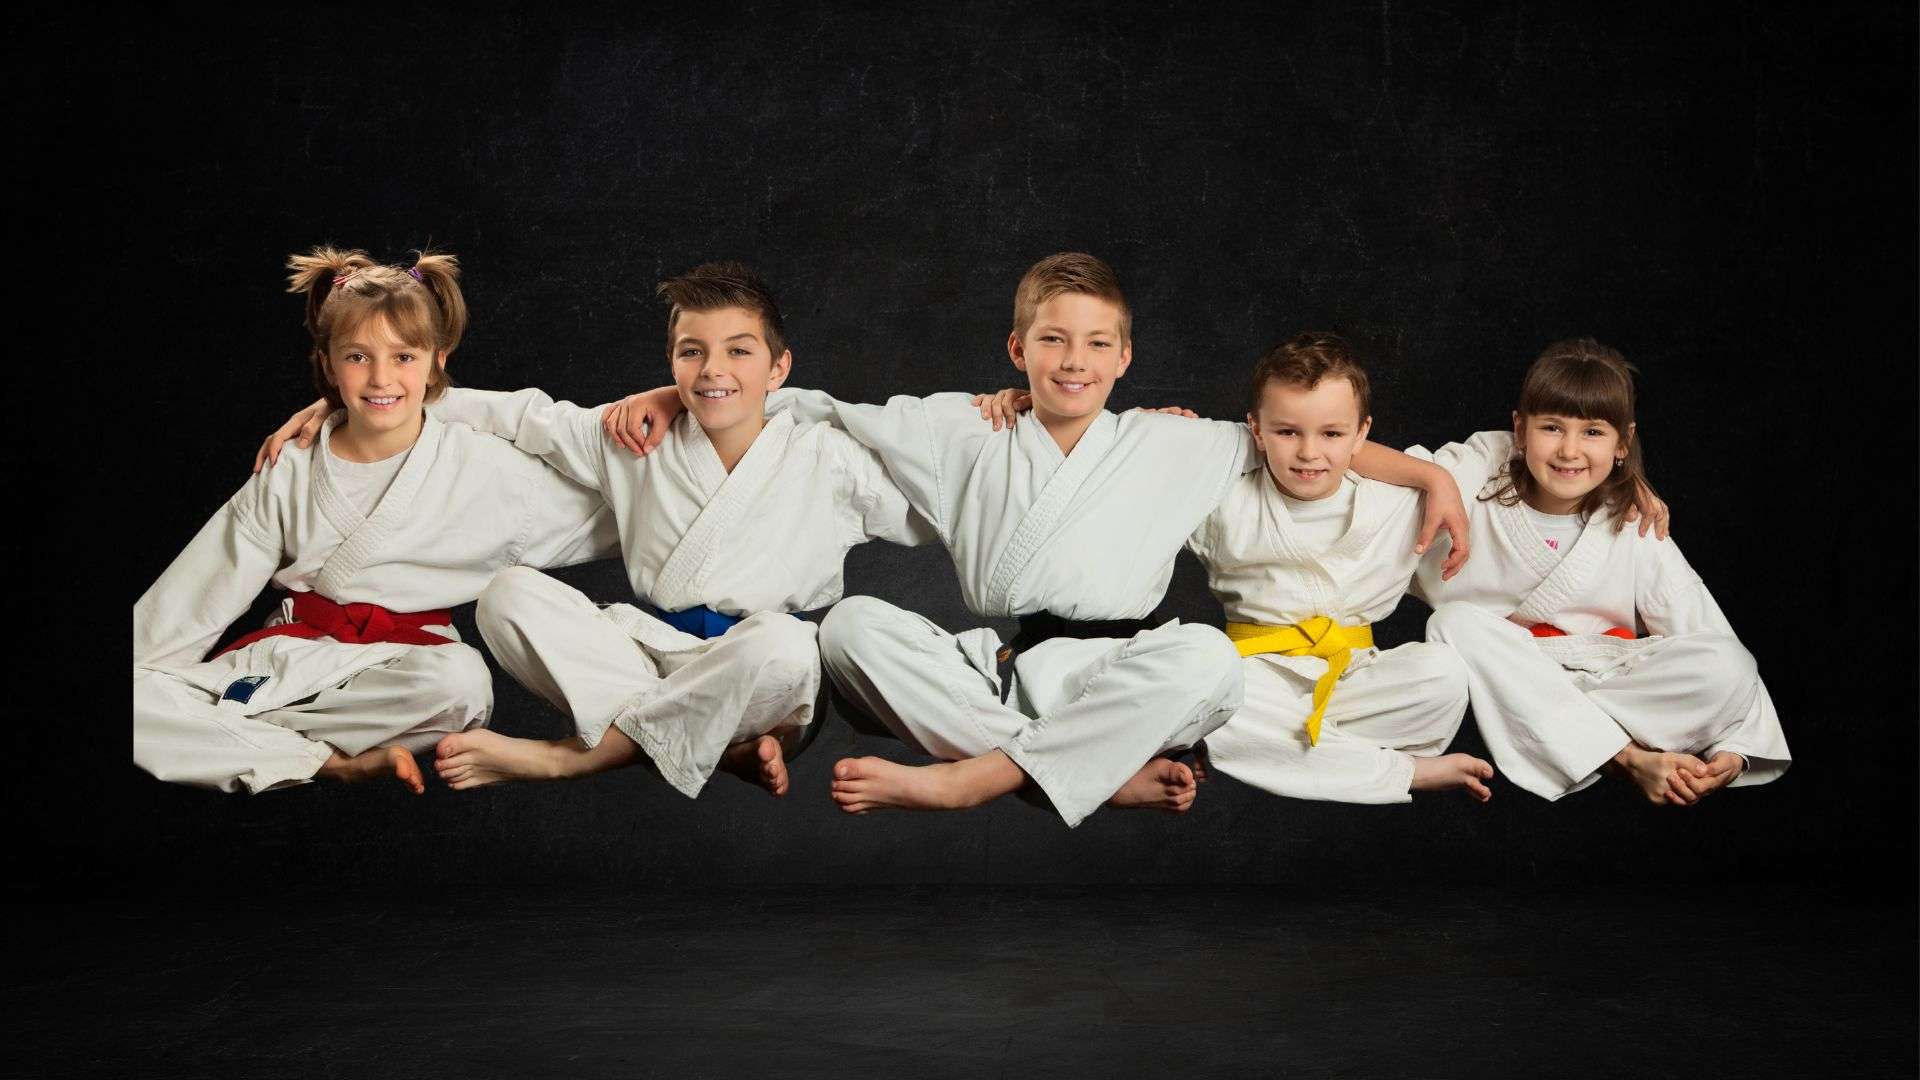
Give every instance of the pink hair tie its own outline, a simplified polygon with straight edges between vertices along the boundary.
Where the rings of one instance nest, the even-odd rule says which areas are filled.
[[[351,271],[334,277],[332,283],[333,288],[337,288],[350,279],[357,271]]]
[[[415,281],[422,281],[422,277],[421,273],[417,267],[412,267],[407,269],[407,273],[412,276]]]

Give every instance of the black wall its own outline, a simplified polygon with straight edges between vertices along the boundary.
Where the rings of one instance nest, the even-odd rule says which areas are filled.
[[[1914,861],[1915,39],[1911,10],[1892,4],[1831,12],[1545,9],[1530,4],[1141,10],[974,2],[910,15],[882,6],[803,14],[781,5],[565,15],[531,4],[456,15],[415,5],[311,6],[277,16],[74,16],[14,46],[15,206],[44,313],[27,328],[65,342],[15,369],[18,509],[53,508],[53,527],[14,540],[20,593],[57,615],[25,657],[15,747],[36,766],[7,792],[32,884],[332,881],[1351,881],[1826,876],[1911,886]],[[1017,276],[1040,255],[1084,248],[1118,266],[1136,309],[1136,362],[1113,405],[1180,403],[1217,417],[1243,413],[1245,375],[1260,350],[1299,328],[1335,328],[1361,344],[1376,381],[1376,439],[1433,445],[1505,423],[1523,367],[1548,340],[1592,333],[1641,367],[1640,431],[1683,547],[1761,662],[1798,760],[1783,782],[1717,796],[1693,811],[1651,811],[1609,785],[1551,806],[1505,784],[1485,809],[1453,797],[1382,809],[1285,802],[1224,780],[1185,819],[1103,813],[1075,832],[1017,802],[961,816],[841,818],[825,798],[826,769],[855,739],[833,720],[784,804],[721,784],[692,804],[638,773],[571,785],[425,796],[310,788],[249,799],[164,787],[130,766],[126,698],[98,641],[239,483],[259,438],[311,396],[298,298],[282,295],[284,256],[325,239],[395,260],[427,241],[461,255],[474,324],[452,368],[460,382],[596,402],[666,379],[656,279],[717,256],[748,259],[774,282],[788,314],[797,382],[853,399],[1009,385],[1004,343]],[[851,559],[848,588],[904,602],[955,628],[969,623],[941,553],[870,547]],[[566,723],[502,677],[497,729],[560,735]],[[1197,568],[1184,556],[1170,602],[1187,617],[1218,620]],[[622,598],[620,573],[606,564],[570,575],[603,599]],[[1387,636],[1418,637],[1425,612],[1409,600]]]

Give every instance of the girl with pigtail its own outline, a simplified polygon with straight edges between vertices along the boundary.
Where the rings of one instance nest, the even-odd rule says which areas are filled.
[[[411,267],[379,265],[363,252],[323,246],[290,258],[290,292],[304,294],[315,384],[337,411],[310,449],[290,449],[250,479],[206,524],[134,607],[134,763],[163,780],[229,791],[257,792],[313,780],[397,780],[417,794],[425,789],[414,755],[450,733],[485,724],[492,702],[490,673],[479,652],[459,641],[446,608],[475,599],[497,570],[513,565],[557,566],[613,554],[616,536],[598,498],[497,438],[436,420],[424,410],[447,386],[446,365],[468,322],[454,256],[420,252]],[[269,623],[208,658],[208,651],[269,583],[288,594]]]
[[[1473,559],[1448,581],[1432,553],[1416,575],[1417,592],[1436,608],[1428,623],[1428,640],[1454,646],[1468,670],[1471,711],[1502,775],[1549,800],[1588,786],[1604,773],[1626,779],[1654,804],[1689,805],[1724,786],[1768,782],[1786,771],[1790,758],[1777,713],[1751,658],[1707,588],[1670,539],[1619,528],[1645,477],[1634,410],[1633,369],[1618,352],[1588,338],[1551,344],[1526,373],[1511,431],[1484,432],[1435,453],[1469,499]]]

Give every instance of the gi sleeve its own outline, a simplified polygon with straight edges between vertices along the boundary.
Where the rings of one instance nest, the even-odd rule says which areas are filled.
[[[576,483],[536,459],[525,458],[518,481],[522,494],[522,540],[516,563],[538,568],[574,565],[619,555],[621,551],[616,521],[605,500],[595,491]]]
[[[254,476],[198,533],[133,607],[133,662],[135,667],[180,666],[201,662],[226,628],[245,613],[284,561],[282,503],[271,488],[277,479],[283,485],[294,464],[287,460]]]
[[[1445,468],[1452,474],[1464,501],[1471,501],[1477,497],[1513,456],[1514,450],[1512,434],[1506,431],[1488,431],[1474,434],[1463,443],[1450,443],[1430,455],[1421,447],[1412,447],[1406,451],[1409,455],[1429,459]]]
[[[945,539],[949,531],[944,504],[943,463],[941,451],[950,451],[952,447],[939,447],[928,407],[942,398],[965,398],[956,394],[924,399],[902,396],[893,397],[884,405],[842,403],[821,391],[787,387],[769,394],[766,407],[769,414],[787,410],[797,422],[826,422],[873,451],[909,504]],[[991,431],[991,424],[979,418],[977,409],[972,415],[984,430]]]
[[[845,436],[834,440],[842,472],[850,485],[849,502],[857,517],[856,542],[881,539],[906,546],[918,546],[938,539],[933,526],[914,508],[888,474],[878,455],[869,448]]]
[[[568,479],[602,493],[609,484],[606,459],[612,448],[601,428],[602,407],[587,408],[566,401],[556,402],[539,389],[502,392],[452,387],[428,408],[442,422],[463,423],[479,431],[501,436],[525,452],[536,455]]]

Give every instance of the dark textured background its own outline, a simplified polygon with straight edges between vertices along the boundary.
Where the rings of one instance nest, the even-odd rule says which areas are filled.
[[[1484,809],[1452,796],[1375,809],[1283,801],[1226,781],[1209,785],[1191,816],[1104,813],[1074,832],[1017,801],[962,815],[841,817],[825,798],[827,767],[848,748],[888,749],[831,720],[782,805],[724,780],[693,803],[636,771],[569,785],[403,795],[315,786],[250,799],[164,786],[128,765],[127,691],[70,651],[98,632],[61,617],[27,671],[14,744],[34,766],[3,795],[26,837],[15,888],[317,883],[1328,883],[1616,881],[1634,889],[1742,878],[1912,889],[1914,864],[1914,32],[1908,8],[1548,11],[1529,4],[1161,8],[1126,16],[1092,7],[970,3],[913,15],[875,6],[806,14],[778,6],[585,14],[515,6],[470,13],[312,6],[275,16],[71,16],[57,48],[12,44],[15,219],[35,258],[71,261],[33,281],[84,313],[35,323],[68,344],[14,368],[27,393],[88,392],[105,405],[81,424],[28,407],[43,469],[21,470],[15,488],[56,513],[48,531],[13,541],[29,595],[114,622],[239,482],[260,436],[309,398],[298,300],[281,294],[285,254],[330,239],[394,260],[428,240],[462,256],[474,325],[453,366],[463,383],[597,402],[666,378],[656,279],[713,257],[749,259],[774,282],[789,318],[797,381],[852,399],[1006,385],[1010,291],[1028,263],[1058,249],[1089,249],[1118,266],[1136,309],[1136,363],[1113,405],[1182,403],[1216,417],[1242,413],[1245,374],[1261,349],[1300,327],[1333,327],[1360,343],[1375,379],[1377,439],[1431,445],[1504,423],[1525,364],[1550,339],[1593,333],[1641,367],[1641,425],[1655,486],[1674,505],[1678,538],[1761,663],[1797,759],[1785,780],[1673,812],[1640,807],[1612,784],[1552,806],[1504,784]],[[848,588],[904,602],[955,628],[968,622],[942,553],[872,546],[850,559]],[[567,724],[502,676],[496,728],[557,736]],[[1169,602],[1184,617],[1218,620],[1197,567],[1183,556]],[[567,575],[604,600],[622,597],[618,568],[605,564]],[[1409,600],[1387,636],[1417,637],[1424,613]]]

